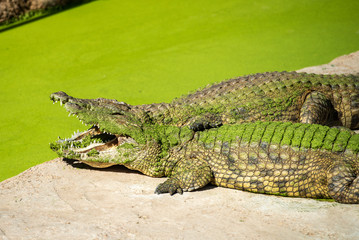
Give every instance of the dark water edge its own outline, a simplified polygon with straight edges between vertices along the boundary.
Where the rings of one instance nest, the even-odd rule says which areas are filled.
[[[97,0],[80,0],[73,2],[69,2],[68,4],[47,8],[49,9],[42,9],[25,12],[24,14],[17,17],[18,18],[13,18],[0,24],[0,33],[32,22],[39,20],[44,18],[58,13],[64,11],[92,2]]]

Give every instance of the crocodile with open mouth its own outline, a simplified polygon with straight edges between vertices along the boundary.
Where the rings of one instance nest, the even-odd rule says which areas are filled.
[[[261,122],[226,125],[202,131],[195,131],[188,126],[182,127],[143,122],[127,112],[119,112],[118,103],[114,103],[116,107],[112,108],[113,100],[99,99],[95,101],[106,103],[107,108],[91,108],[79,101],[65,101],[62,94],[51,96],[54,101],[59,100],[65,103],[65,108],[86,124],[93,125],[89,130],[79,133],[68,139],[60,139],[50,145],[61,157],[77,160],[94,167],[108,167],[114,165],[122,165],[153,177],[169,177],[166,181],[156,188],[155,193],[179,193],[196,190],[210,183],[220,186],[253,192],[296,197],[321,198],[331,198],[340,203],[359,203],[359,135],[346,130],[314,124],[283,122]]]

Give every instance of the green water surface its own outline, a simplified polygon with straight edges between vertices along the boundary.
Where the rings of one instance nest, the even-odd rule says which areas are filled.
[[[107,97],[133,104],[140,104],[167,101],[207,84],[237,76],[257,72],[291,70],[326,63],[338,56],[359,50],[359,1],[347,0],[257,0],[251,1],[239,0],[183,1],[98,0],[0,33],[0,77],[1,81],[0,96],[1,115],[0,144],[0,180],[11,177],[32,166],[55,158],[56,154],[49,149],[49,143],[59,136],[68,137],[74,130],[86,128],[73,117],[68,118],[65,109],[51,103],[48,96],[53,92],[62,90],[73,96],[84,98]]]

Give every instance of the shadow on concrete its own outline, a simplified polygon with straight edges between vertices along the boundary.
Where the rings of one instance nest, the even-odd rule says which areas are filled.
[[[88,165],[77,160],[63,158],[63,161],[75,168],[84,169],[95,170],[105,172],[116,172],[130,174],[141,174],[143,175],[144,174],[140,172],[135,170],[131,170],[121,165],[114,165],[110,167],[104,168],[95,168]],[[199,189],[195,190],[196,191],[207,191],[219,187],[211,184],[207,184],[207,185]]]
[[[105,168],[98,168],[92,167],[84,163],[77,160],[71,159],[63,158],[63,161],[75,168],[84,169],[89,169],[101,171],[106,172],[119,172],[130,173],[143,174],[138,171],[132,170],[131,170],[121,165],[115,165]]]

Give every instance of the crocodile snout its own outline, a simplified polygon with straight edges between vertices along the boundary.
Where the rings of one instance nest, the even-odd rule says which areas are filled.
[[[64,104],[68,102],[70,98],[71,99],[74,98],[68,95],[64,92],[63,91],[59,91],[59,92],[52,93],[50,96],[50,98],[53,102],[57,102],[58,101],[62,104]]]

